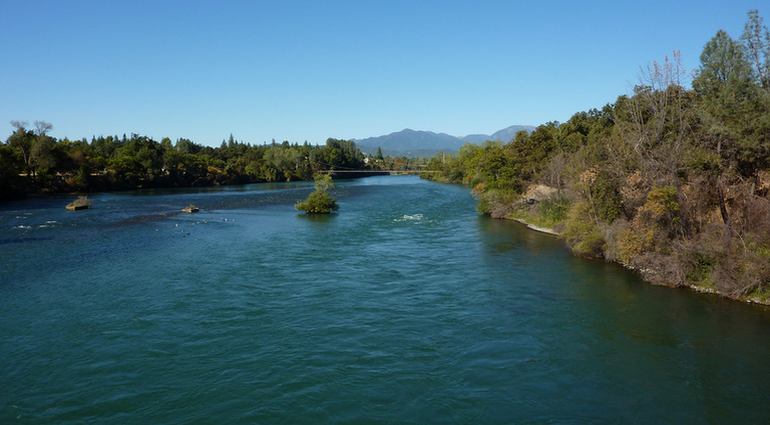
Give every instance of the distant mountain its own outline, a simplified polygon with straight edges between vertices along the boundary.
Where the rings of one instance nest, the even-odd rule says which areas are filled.
[[[462,137],[463,141],[467,143],[481,143],[490,140],[491,135],[483,134],[472,134]]]
[[[462,137],[458,137],[443,133],[437,133],[430,131],[423,131],[407,129],[381,136],[356,140],[357,146],[363,151],[370,154],[374,154],[379,146],[384,155],[400,156],[432,156],[439,152],[455,152],[463,145],[467,143],[480,143],[491,140],[510,142],[518,131],[533,131],[535,126],[519,125],[513,125],[489,135],[483,134],[473,134]]]
[[[404,130],[377,137],[356,140],[356,145],[363,151],[369,153],[375,153],[379,146],[385,155],[425,156],[429,156],[441,151],[457,151],[465,142],[461,139],[451,135],[443,133],[437,133],[429,131],[420,131],[409,129]]]
[[[491,135],[481,134],[473,134],[463,137],[462,140],[468,143],[481,143],[487,141],[496,141],[509,142],[514,139],[516,134],[520,131],[525,131],[530,132],[534,130],[535,126],[523,125],[513,125],[496,132]]]
[[[509,142],[513,140],[518,132],[523,131],[532,132],[535,128],[534,126],[524,125],[513,125],[498,131],[492,134],[489,140],[497,140],[505,142]]]

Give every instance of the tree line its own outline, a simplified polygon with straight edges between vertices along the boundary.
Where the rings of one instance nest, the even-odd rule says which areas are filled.
[[[705,45],[690,87],[676,51],[671,58],[649,65],[632,94],[620,96],[612,104],[573,115],[566,123],[548,122],[530,133],[521,132],[508,144],[486,142],[483,146],[466,145],[452,158],[434,157],[427,168],[441,172],[426,177],[471,185],[479,199],[479,210],[496,217],[524,217],[558,228],[575,253],[614,260],[641,271],[645,278],[659,284],[691,286],[737,298],[770,301],[770,33],[757,12],[751,10],[742,37],[735,39],[721,30]],[[549,198],[530,206],[521,196],[538,185],[554,188]]]
[[[158,187],[185,187],[300,180],[312,180],[314,174],[320,171],[339,169],[367,169],[364,155],[352,141],[329,138],[324,145],[277,143],[254,145],[235,140],[232,135],[218,147],[202,146],[182,137],[173,142],[167,137],[159,141],[136,134],[129,136],[102,136],[79,140],[57,139],[48,135],[53,125],[43,121],[35,121],[31,129],[25,122],[12,121],[13,131],[4,143],[0,143],[0,198],[8,199],[21,197],[31,193],[86,192]]]

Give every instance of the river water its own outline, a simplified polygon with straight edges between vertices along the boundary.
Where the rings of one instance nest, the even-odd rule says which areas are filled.
[[[489,424],[506,423],[770,423],[770,312],[766,309],[681,290],[650,286],[618,266],[572,257],[557,238],[527,230],[522,225],[480,217],[466,188],[401,177],[377,177],[339,182],[336,193],[341,209],[334,217],[309,218],[296,214],[292,204],[309,193],[310,183],[269,184],[202,190],[145,191],[94,195],[92,210],[67,212],[63,207],[71,198],[54,197],[0,204],[0,423],[72,424],[93,423],[139,424],[194,423],[208,424],[431,423]],[[190,215],[176,212],[191,201],[203,209]]]

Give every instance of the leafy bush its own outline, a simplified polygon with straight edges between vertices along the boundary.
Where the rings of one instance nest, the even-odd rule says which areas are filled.
[[[691,264],[686,276],[688,281],[699,286],[713,287],[714,283],[710,278],[716,264],[715,260],[707,254],[699,252],[694,252],[691,258]]]
[[[663,218],[668,218],[675,219],[680,209],[679,203],[677,199],[677,189],[673,186],[663,186],[661,187],[654,187],[648,194],[647,201],[643,207],[643,212],[649,213],[651,217],[656,220]]]
[[[595,203],[595,207],[598,218],[607,223],[610,223],[620,216],[622,212],[621,203],[621,196],[618,189],[615,184],[606,173],[602,172],[597,174],[592,183],[590,189],[593,199]]]
[[[563,234],[566,240],[573,252],[579,255],[594,257],[602,257],[605,243],[602,233],[590,214],[590,207],[584,202],[577,202],[569,210],[565,222],[565,226]]]
[[[514,190],[506,189],[491,189],[485,188],[483,192],[477,191],[473,191],[477,196],[479,201],[476,209],[481,213],[486,214],[494,218],[502,218],[507,216],[511,211],[515,202],[519,198],[520,194]],[[483,182],[475,187],[483,187]]]
[[[654,250],[655,234],[653,230],[647,228],[629,227],[620,233],[616,242],[617,248],[617,256],[621,263],[626,264],[632,264],[633,259],[643,254]]]
[[[308,214],[329,214],[339,209],[336,200],[327,192],[334,187],[330,174],[319,174],[315,176],[315,190],[304,200],[296,204],[295,208]]]
[[[304,200],[295,204],[295,208],[308,214],[329,214],[337,210],[338,206],[334,198],[333,198],[326,192],[322,192],[314,191]]]
[[[538,210],[541,222],[546,227],[553,227],[566,219],[570,204],[566,198],[558,197],[559,198],[546,199],[539,203]]]

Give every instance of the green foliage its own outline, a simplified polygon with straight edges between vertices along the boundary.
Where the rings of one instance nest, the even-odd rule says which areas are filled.
[[[337,210],[338,206],[334,198],[327,192],[334,187],[330,174],[318,174],[315,178],[315,189],[305,200],[298,202],[295,206],[295,208],[308,214],[329,214]]]
[[[768,55],[758,51],[768,48],[756,39],[761,27],[758,15],[752,14],[743,39],[746,44],[740,44],[723,31],[719,31],[706,46],[701,57],[701,66],[693,83],[694,90],[700,97],[704,131],[703,141],[710,144],[726,168],[732,168],[744,176],[752,176],[760,169],[770,165],[770,94],[767,79]],[[752,65],[747,58],[747,54],[751,56]]]
[[[558,197],[553,199],[547,199],[540,202],[534,206],[521,205],[508,213],[507,218],[521,220],[527,223],[540,227],[551,229],[562,227],[570,208],[569,200],[563,197]]]
[[[567,218],[567,214],[569,210],[570,204],[566,198],[561,197],[554,199],[546,199],[538,204],[538,211],[541,218],[539,222],[541,226],[551,228],[563,222]]]
[[[748,13],[748,20],[745,25],[744,31],[741,38],[744,49],[744,54],[752,69],[752,73],[755,80],[760,86],[766,89],[770,89],[770,32],[764,24],[762,19],[757,10],[753,10]]]
[[[627,228],[618,235],[615,244],[617,247],[617,256],[621,263],[629,265],[634,263],[634,260],[644,254],[653,250],[655,242],[655,234],[653,230],[646,228],[637,226],[635,227]]]
[[[334,198],[327,192],[322,192],[314,191],[304,200],[296,204],[295,207],[299,210],[309,214],[329,214],[337,210],[338,206]]]
[[[686,276],[688,281],[699,286],[706,287],[713,287],[712,274],[714,268],[717,263],[715,259],[704,253],[697,252],[693,254],[690,268],[687,272]]]
[[[670,186],[655,187],[648,193],[647,200],[643,208],[647,212],[648,212],[656,219],[663,217],[675,215],[679,212],[680,206],[677,197],[677,191],[676,187],[668,185]]]
[[[0,176],[0,184],[4,197],[17,197],[27,193],[44,192],[116,190],[146,187],[185,187],[277,181],[308,180],[318,171],[333,170],[366,169],[362,154],[352,141],[329,139],[324,146],[278,143],[253,145],[237,141],[232,136],[218,148],[198,145],[187,139],[178,139],[174,144],[168,137],[158,142],[147,137],[133,134],[129,137],[105,136],[73,141],[66,139],[58,140],[43,133],[37,133],[24,128],[25,123],[13,122],[16,129],[0,147],[0,160],[3,166]]]
[[[511,189],[497,188],[487,189],[483,183],[480,183],[475,187],[474,192],[477,196],[478,200],[477,209],[480,213],[486,214],[496,218],[505,217],[511,208],[513,203],[517,200],[519,196],[517,192]]]
[[[715,175],[719,174],[721,167],[721,162],[720,157],[717,153],[710,150],[699,147],[694,147],[687,151],[684,164],[689,172],[697,174],[710,175]]]
[[[11,198],[17,196],[23,192],[23,183],[19,175],[22,171],[22,163],[11,146],[0,144],[0,200]]]
[[[330,174],[326,173],[318,174],[314,177],[314,183],[315,191],[320,192],[326,192],[334,188],[334,184]]]
[[[693,82],[694,89],[705,96],[714,96],[736,88],[748,83],[751,78],[751,69],[749,64],[745,59],[742,46],[731,38],[725,31],[720,30],[706,45],[700,57],[701,65],[698,75]]]
[[[605,173],[598,173],[594,181],[590,187],[591,195],[591,199],[594,203],[595,212],[599,219],[605,222],[610,223],[619,217],[622,211],[621,206],[621,199],[615,182]]]
[[[605,243],[601,231],[591,217],[589,204],[582,202],[578,202],[569,209],[564,225],[563,236],[574,253],[585,256],[594,257],[602,257]]]
[[[681,84],[686,78],[680,67],[677,52],[673,59],[650,65],[642,83],[630,95],[618,97],[614,104],[573,115],[567,123],[545,123],[529,134],[520,132],[510,144],[465,145],[455,157],[436,156],[428,164],[429,169],[439,171],[432,178],[471,185],[479,201],[479,210],[494,217],[517,218],[546,228],[562,222],[564,238],[575,253],[592,256],[604,255],[647,272],[660,283],[678,284],[686,282],[709,287],[729,296],[767,297],[770,292],[770,139],[770,33],[756,11],[751,11],[741,40],[735,40],[721,30],[706,44],[690,90]],[[522,205],[518,195],[535,183],[559,189],[571,203],[558,204],[547,201],[535,206]]]

